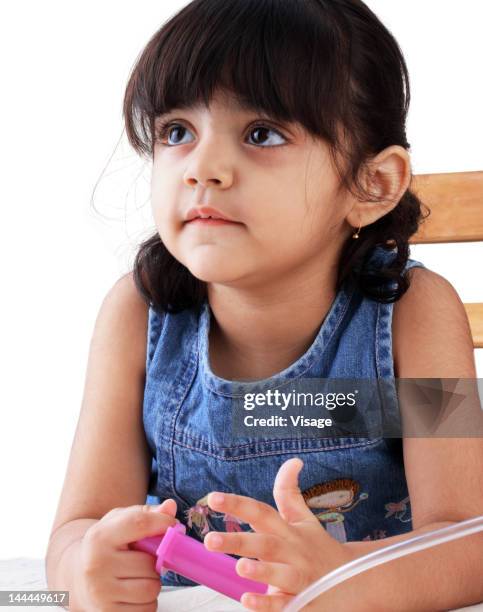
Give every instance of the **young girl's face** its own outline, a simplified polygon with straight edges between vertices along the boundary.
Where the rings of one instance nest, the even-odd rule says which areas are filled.
[[[278,124],[254,111],[243,109],[229,94],[217,92],[209,107],[200,107],[173,111],[157,119],[156,132],[162,120],[170,124],[155,143],[151,187],[151,203],[158,232],[167,249],[199,279],[207,282],[228,283],[242,287],[280,278],[289,273],[301,273],[325,269],[334,262],[342,243],[354,230],[343,220],[350,208],[348,196],[337,197],[338,178],[330,160],[326,144],[313,139],[298,123]],[[237,223],[216,225],[186,222],[188,211],[203,204],[213,207]]]

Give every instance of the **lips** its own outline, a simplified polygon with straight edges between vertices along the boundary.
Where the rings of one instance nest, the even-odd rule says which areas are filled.
[[[219,220],[227,222],[239,223],[227,215],[216,209],[210,206],[200,206],[191,208],[186,215],[185,222],[190,222],[197,219],[206,219],[210,218],[213,220]]]
[[[226,219],[217,219],[209,217],[210,218],[203,218],[197,217],[185,223],[192,225],[194,224],[197,225],[218,225],[231,226],[240,225],[240,223],[224,220]]]

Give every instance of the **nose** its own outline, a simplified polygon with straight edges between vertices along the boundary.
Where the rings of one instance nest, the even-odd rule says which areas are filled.
[[[192,187],[199,185],[205,188],[210,187],[215,187],[225,189],[231,186],[233,179],[233,170],[228,163],[226,150],[222,146],[220,142],[216,145],[213,141],[211,144],[199,145],[196,150],[192,152],[190,163],[185,172],[183,179],[186,185]]]

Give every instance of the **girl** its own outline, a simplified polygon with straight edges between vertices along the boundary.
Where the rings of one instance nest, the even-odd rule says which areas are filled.
[[[236,401],[249,394],[286,389],[302,379],[472,378],[476,376],[471,336],[464,308],[451,284],[410,257],[408,242],[422,220],[422,204],[410,188],[412,175],[404,126],[410,97],[406,63],[393,36],[361,0],[194,0],[170,19],[148,42],[130,76],[123,105],[127,135],[136,152],[152,160],[151,202],[156,231],[138,250],[132,271],[117,282],[102,304],[92,340],[83,406],[47,555],[49,587],[70,590],[73,608],[155,609],[160,584],[149,555],[129,548],[130,541],[156,534],[180,520],[209,548],[245,558],[236,563],[238,573],[271,585],[268,595],[243,595],[242,604],[248,609],[278,610],[311,582],[342,563],[396,540],[483,512],[483,487],[474,476],[483,470],[483,454],[480,440],[394,438],[353,434],[320,436],[288,429],[283,434],[236,432],[231,425]],[[314,609],[355,610],[378,609],[382,600],[390,610],[443,609],[483,599],[478,573],[482,541],[474,537],[378,568],[315,602]],[[391,422],[399,418],[398,403],[380,400],[375,411]],[[193,585],[191,581],[169,571],[161,580],[168,585]]]

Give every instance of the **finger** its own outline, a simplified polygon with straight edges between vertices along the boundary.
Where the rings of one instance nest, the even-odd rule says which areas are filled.
[[[267,612],[281,612],[284,608],[293,598],[294,596],[283,593],[276,593],[265,595],[247,592],[242,595],[240,602],[246,609]]]
[[[241,558],[236,562],[236,570],[239,575],[259,582],[268,584],[273,587],[276,587],[286,593],[295,594],[305,589],[307,585],[307,581],[302,573],[293,566],[282,563],[259,561],[251,559]]]
[[[128,612],[133,612],[133,610],[136,612],[157,612],[158,607],[158,603],[157,599],[152,602],[148,604],[137,604],[118,602],[114,602],[115,606],[116,606],[116,610],[122,610]]]
[[[303,462],[300,458],[296,457],[284,462],[278,470],[274,483],[273,494],[280,516],[289,523],[308,521],[318,523],[318,520],[307,505],[298,486],[298,476],[303,466]]]
[[[135,604],[148,604],[156,600],[161,590],[161,582],[158,575],[157,579],[133,578],[117,579],[114,586],[115,599],[121,602]]]
[[[165,513],[174,516],[176,515],[177,507],[176,501],[172,498],[168,498],[158,505],[145,504],[146,509],[153,511],[157,511]],[[103,520],[119,513],[125,512],[127,508],[134,507],[138,508],[142,505],[135,505],[137,506],[120,507],[116,507],[112,509],[103,516]]]
[[[116,570],[116,578],[142,578],[159,579],[159,575],[155,568],[156,558],[152,555],[145,552],[133,550],[118,550],[114,552],[114,559]]]
[[[207,498],[207,502],[210,508],[236,517],[249,524],[256,531],[267,533],[280,535],[284,534],[288,535],[288,527],[275,508],[270,505],[246,496],[227,493],[211,492]]]
[[[122,512],[115,512],[104,522],[104,518],[94,527],[99,527],[99,529],[93,529],[91,533],[92,537],[97,537],[108,542],[115,547],[122,549],[128,548],[128,544],[143,538],[152,536],[161,535],[165,533],[169,526],[173,526],[179,521],[173,516],[163,512],[158,507],[149,505],[137,505],[124,508]],[[169,504],[164,506],[172,512],[172,506]]]
[[[158,601],[157,599],[152,602],[148,604],[136,604],[120,602],[112,602],[116,605],[116,610],[122,610],[128,612],[133,612],[133,610],[136,612],[157,612],[158,606]]]
[[[278,561],[283,562],[291,553],[290,546],[287,541],[279,536],[268,534],[248,532],[242,533],[228,533],[211,531],[204,537],[204,545],[208,550],[248,557],[252,557],[269,561]],[[219,538],[220,544],[216,543]]]
[[[164,500],[161,504],[154,506],[153,511],[159,511],[170,515],[174,517],[176,516],[177,508],[177,504],[175,500],[171,498],[167,498],[169,499]]]

